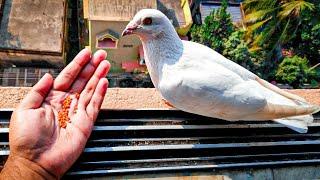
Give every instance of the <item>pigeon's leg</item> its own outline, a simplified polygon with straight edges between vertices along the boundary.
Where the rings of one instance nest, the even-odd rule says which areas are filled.
[[[171,108],[175,108],[171,103],[166,100],[167,99],[162,98],[162,100],[165,104]]]

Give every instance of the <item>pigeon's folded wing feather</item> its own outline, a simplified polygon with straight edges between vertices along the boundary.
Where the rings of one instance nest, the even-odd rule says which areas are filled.
[[[254,88],[256,81],[245,81],[235,73],[216,63],[210,63],[205,66],[196,61],[188,63],[186,62],[181,65],[181,69],[170,70],[167,72],[176,72],[173,74],[168,74],[167,78],[163,79],[170,79],[170,81],[162,81],[160,84],[160,90],[162,95],[177,108],[190,112],[197,113],[203,115],[231,120],[240,120],[249,114],[253,114],[265,107],[266,103],[265,97],[264,97]],[[213,66],[216,69],[212,70]]]
[[[183,53],[183,59],[187,59],[193,61],[199,61],[199,62],[203,61],[203,63],[207,63],[207,61],[215,62],[239,75],[242,79],[247,80],[254,80],[257,76],[253,73],[249,71],[245,68],[234,62],[226,58],[217,52],[208,47],[201,44],[196,43],[189,41],[182,41],[183,43],[184,48]]]
[[[256,79],[256,81],[264,87],[276,93],[292,100],[293,100],[299,104],[307,104],[306,100],[296,95],[289,93],[284,90],[283,90],[272,84],[271,84],[268,82],[264,80],[259,78],[258,76]]]
[[[170,81],[161,81],[160,86],[160,90],[163,96],[176,107],[183,110],[207,116],[215,117],[230,120],[261,120],[276,119],[290,116],[294,116],[310,114],[317,111],[318,107],[305,104],[300,106],[290,99],[263,86],[255,80],[243,80],[238,74],[233,72],[214,62],[209,63],[204,66],[198,61],[182,61],[178,66],[164,72],[171,72],[168,74],[164,73]]]
[[[208,61],[211,61],[217,63],[222,66],[237,74],[244,80],[256,80],[259,84],[268,89],[276,93],[289,99],[293,100],[299,104],[307,104],[306,100],[296,95],[287,92],[269,83],[262,79],[261,79],[256,75],[238,64],[226,58],[220,54],[209,48],[203,45],[196,43],[187,41],[183,41],[184,49],[184,55],[183,59],[187,58],[187,59],[199,61],[203,61],[203,63],[208,63]],[[190,49],[196,49],[196,51],[192,50]]]

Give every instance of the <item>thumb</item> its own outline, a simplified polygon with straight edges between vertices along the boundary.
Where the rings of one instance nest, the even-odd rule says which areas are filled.
[[[39,82],[34,85],[31,90],[22,101],[19,106],[19,108],[24,109],[34,109],[39,108],[44,100],[48,93],[51,89],[53,82],[53,78],[50,74],[46,73],[39,81]]]

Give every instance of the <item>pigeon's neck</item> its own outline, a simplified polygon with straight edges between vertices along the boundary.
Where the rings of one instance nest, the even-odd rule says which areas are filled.
[[[153,39],[146,41],[142,41],[143,46],[144,50],[146,64],[152,80],[156,88],[158,88],[159,80],[161,79],[163,67],[166,66],[174,65],[179,59],[182,53],[183,49],[182,41],[180,39],[176,32],[172,32],[174,33],[167,34],[163,34],[158,38]]]

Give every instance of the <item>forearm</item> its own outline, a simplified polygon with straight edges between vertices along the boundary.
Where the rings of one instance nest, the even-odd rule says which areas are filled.
[[[32,179],[59,179],[52,175],[43,168],[35,163],[27,159],[19,157],[13,156],[9,156],[9,157],[0,175],[0,179],[27,179],[25,180]]]

